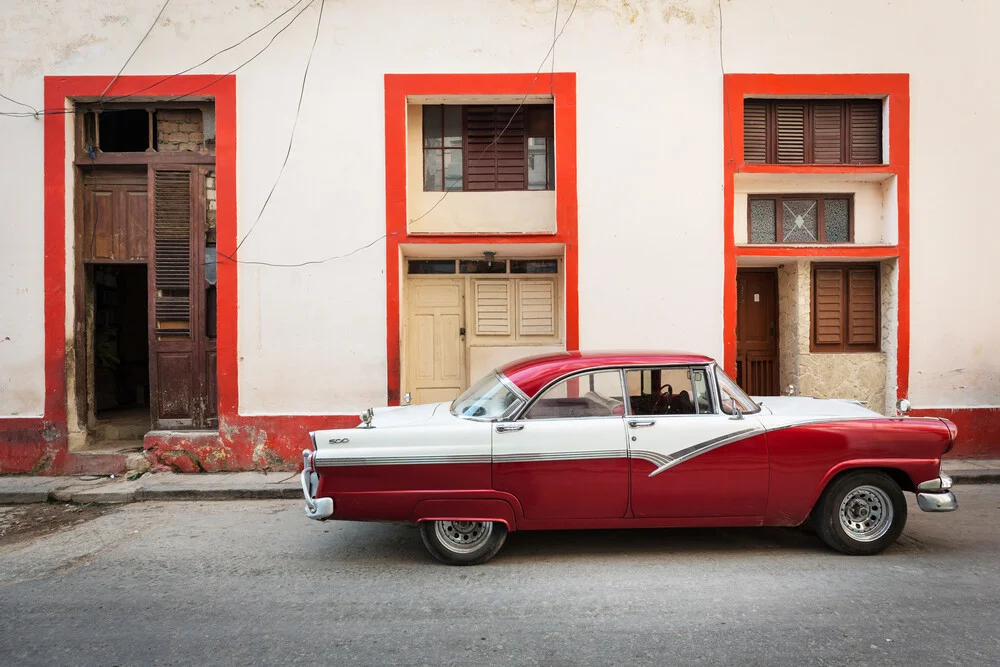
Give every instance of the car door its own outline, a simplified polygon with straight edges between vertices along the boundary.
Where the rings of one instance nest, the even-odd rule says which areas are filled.
[[[626,422],[630,440],[631,473],[631,507],[634,517],[681,518],[717,517],[758,517],[763,515],[768,494],[768,462],[765,431],[759,420],[751,414],[724,414],[715,393],[721,386],[731,413],[732,400],[726,385],[714,383],[714,368],[707,366],[626,369],[625,375],[629,406]],[[749,399],[743,409],[750,413],[755,407]]]
[[[574,374],[554,384],[528,405],[524,414],[515,421],[494,423],[493,432],[493,485],[495,489],[513,494],[520,502],[526,519],[556,520],[620,518],[625,516],[628,504],[628,454],[621,370],[615,369]]]

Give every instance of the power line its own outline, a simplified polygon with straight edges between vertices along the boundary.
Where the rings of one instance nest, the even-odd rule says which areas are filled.
[[[131,60],[151,33],[153,29],[159,21],[164,11],[169,4],[171,0],[165,0],[153,22],[127,59],[117,74],[111,80],[99,97],[101,104],[103,104],[104,95],[113,85],[119,78]]]
[[[326,0],[322,0],[317,21],[314,37],[303,73],[298,102],[285,156],[276,179],[269,192],[253,224],[237,245],[233,253],[236,253],[258,225],[277,186],[281,179],[284,170],[288,162],[293,145],[295,133],[301,110],[308,74],[320,32]]]
[[[549,48],[541,62],[528,89],[511,115],[507,123],[501,131],[483,150],[477,159],[481,159],[499,140],[511,125],[518,111],[523,107],[535,84],[549,56],[553,54],[556,44],[568,25],[576,9],[579,0],[575,0],[561,30],[555,36]],[[427,210],[419,216],[410,220],[410,224],[417,222],[428,215],[442,203],[449,193],[456,190],[454,183],[445,189],[441,197]],[[558,1],[556,8],[558,12]]]
[[[0,97],[13,103],[24,107],[32,110],[32,116],[39,116],[39,111],[32,106],[18,101],[13,99],[2,93],[0,93]]]

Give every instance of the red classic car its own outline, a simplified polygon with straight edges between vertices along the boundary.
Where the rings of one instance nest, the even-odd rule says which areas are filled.
[[[940,472],[941,456],[953,446],[958,429],[946,419],[885,417],[853,401],[783,396],[750,399],[709,357],[679,353],[589,353],[571,352],[524,359],[496,369],[452,402],[369,409],[358,428],[312,432],[313,449],[304,451],[303,487],[307,516],[316,520],[407,521],[418,525],[429,553],[447,564],[478,564],[496,555],[510,531],[585,528],[759,526],[796,526],[807,521],[827,545],[846,554],[875,554],[887,548],[902,533],[908,512],[903,492],[914,492],[923,511],[951,511],[958,507],[949,478]]]

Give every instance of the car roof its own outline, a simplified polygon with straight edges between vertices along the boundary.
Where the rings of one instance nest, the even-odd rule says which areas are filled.
[[[676,351],[570,351],[536,356],[520,359],[500,367],[497,371],[505,376],[527,396],[532,397],[541,389],[554,380],[566,374],[591,368],[629,366],[674,365],[701,365],[714,363],[713,359],[708,356]]]

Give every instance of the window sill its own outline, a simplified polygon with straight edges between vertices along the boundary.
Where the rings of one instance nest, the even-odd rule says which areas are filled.
[[[900,255],[898,246],[889,244],[875,245],[841,244],[837,245],[818,244],[740,244],[735,247],[737,257],[843,257],[847,258],[886,259],[896,258]]]
[[[794,174],[798,173],[819,174],[883,174],[890,175],[898,172],[898,168],[891,164],[859,164],[839,165],[817,164],[771,164],[745,163],[737,167],[736,172],[750,174]]]

